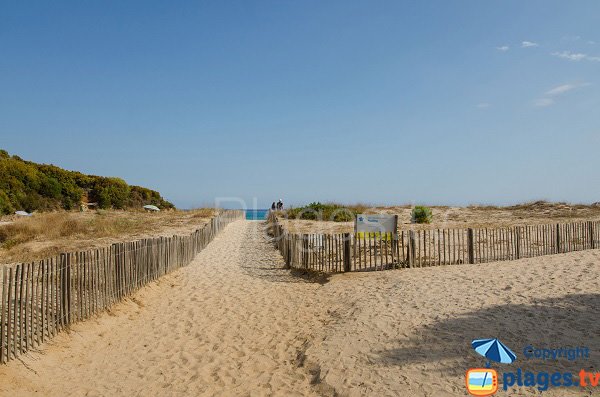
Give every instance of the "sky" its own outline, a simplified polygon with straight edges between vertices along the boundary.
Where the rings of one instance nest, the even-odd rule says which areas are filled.
[[[98,175],[121,177],[131,184],[153,188],[182,209],[209,205],[263,207],[280,198],[287,204],[302,205],[313,201],[378,204],[507,204],[540,199],[586,203],[600,201],[600,34],[599,1],[179,1],[25,2],[0,0],[0,148],[29,160]]]

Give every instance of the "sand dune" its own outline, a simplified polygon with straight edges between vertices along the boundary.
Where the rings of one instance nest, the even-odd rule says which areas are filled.
[[[523,367],[553,370],[596,364],[600,350],[599,296],[600,250],[500,263],[334,275],[326,282],[299,277],[284,269],[282,260],[267,239],[259,222],[238,221],[231,224],[188,266],[147,287],[111,311],[72,328],[38,350],[0,368],[0,395],[146,396],[155,395],[290,396],[337,395],[400,396],[465,396],[464,375],[466,368],[485,365],[483,360],[470,350],[470,339],[497,336],[519,353],[523,345],[531,343],[549,346],[588,345],[594,356],[587,362],[518,363]],[[591,390],[550,390],[543,395],[590,395]],[[506,395],[532,395],[535,390],[522,388]]]

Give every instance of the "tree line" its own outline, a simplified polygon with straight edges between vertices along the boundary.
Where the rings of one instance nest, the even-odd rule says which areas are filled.
[[[159,192],[139,186],[128,185],[125,181],[119,178],[88,175],[75,171],[68,171],[53,165],[42,164],[26,161],[15,155],[11,156],[4,150],[0,150],[0,214],[10,214],[17,210],[30,212],[62,209],[69,210],[78,208],[85,196],[89,202],[95,202],[101,209],[124,209],[138,207],[148,204],[155,205],[162,209],[174,208],[173,204],[163,199]]]

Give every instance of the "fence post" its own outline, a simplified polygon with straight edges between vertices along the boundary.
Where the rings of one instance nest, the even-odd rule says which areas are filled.
[[[595,249],[594,230],[594,225],[592,221],[588,221],[589,237],[590,243],[590,247],[591,249]]]
[[[61,298],[60,302],[61,306],[62,317],[60,320],[61,324],[68,325],[70,321],[69,320],[70,315],[69,310],[69,300],[68,298],[70,286],[70,280],[68,279],[67,264],[67,255],[61,252],[60,257],[60,271],[59,269],[61,292]]]
[[[415,251],[416,253],[415,244],[415,239],[414,232],[413,230],[409,230],[408,237],[409,237],[408,246],[408,253],[407,251],[408,259],[408,268],[413,267],[413,266],[415,262]]]
[[[286,235],[286,251],[287,249],[286,262],[287,268],[290,268],[292,265],[292,252],[293,244],[291,235],[289,233],[287,234]]]
[[[121,288],[120,290],[121,281],[120,277],[119,256],[119,246],[117,242],[112,245],[112,249],[114,268],[114,292],[116,299],[120,298],[120,294]],[[154,260],[158,269],[160,267],[156,258],[156,253],[154,253]],[[160,274],[160,270],[159,272],[156,274]]]
[[[398,249],[398,240],[399,236],[398,229],[398,224],[399,216],[395,214],[394,219],[394,231],[392,234],[392,259],[393,267],[395,268],[399,268],[400,266],[400,261]],[[398,251],[398,257],[394,257]]]
[[[66,259],[67,266],[66,267],[66,283],[67,287],[66,291],[67,295],[67,320],[69,325],[71,322],[71,314],[73,307],[74,303],[72,300],[72,288],[71,269],[72,271],[71,264],[71,255],[69,252]]]
[[[556,224],[556,253],[561,253],[560,228],[560,224]]]
[[[10,299],[7,303],[6,295],[8,291],[7,278],[8,268],[3,266],[1,270],[2,276],[2,292],[0,304],[1,313],[0,314],[0,365],[8,361],[8,359],[5,359],[5,345],[8,345],[8,341],[5,342],[5,335],[6,319],[7,311],[10,317]],[[7,339],[11,338],[9,334]],[[10,328],[8,332],[10,334]]]
[[[474,244],[473,229],[468,227],[467,232],[467,236],[468,256],[468,260],[469,264],[473,264],[474,262]]]
[[[309,260],[308,250],[309,248],[308,239],[308,235],[303,233],[302,238],[302,249],[303,267],[308,270]]]
[[[515,228],[516,236],[516,259],[520,259],[520,250],[521,230],[520,226],[518,226]]]
[[[350,272],[351,270],[351,260],[352,262],[351,253],[351,240],[350,233],[344,233],[344,254],[343,258],[344,262],[344,272]]]

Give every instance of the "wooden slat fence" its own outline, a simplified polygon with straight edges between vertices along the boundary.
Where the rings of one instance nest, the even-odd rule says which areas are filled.
[[[243,211],[223,211],[201,228],[186,236],[159,237],[114,244],[108,247],[82,252],[67,253],[39,261],[0,267],[0,363],[6,363],[47,340],[76,322],[84,320],[130,295],[144,285],[178,268],[185,266],[230,222],[243,218]]]
[[[335,234],[299,234],[289,233],[271,213],[269,220],[274,241],[289,267],[324,272],[363,271],[381,270],[406,267],[421,267],[502,261],[583,250],[600,248],[600,221],[591,221],[496,228],[435,229],[423,230],[399,230],[396,235]]]

